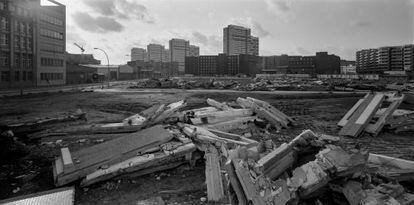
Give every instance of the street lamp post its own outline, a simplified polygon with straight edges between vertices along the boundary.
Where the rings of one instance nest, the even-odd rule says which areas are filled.
[[[110,73],[109,62],[109,58],[106,52],[102,49],[98,48],[94,48],[95,50],[99,50],[103,52],[105,55],[107,59],[107,70],[108,72],[107,74],[108,86],[107,86],[109,89],[110,85]]]

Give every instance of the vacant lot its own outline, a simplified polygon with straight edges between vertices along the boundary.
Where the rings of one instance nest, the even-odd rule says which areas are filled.
[[[212,98],[221,101],[234,101],[238,97],[244,97],[249,96],[267,101],[287,114],[295,118],[298,122],[296,126],[272,135],[272,140],[277,144],[288,140],[300,133],[305,129],[310,129],[316,132],[334,135],[339,131],[336,124],[361,96],[352,94],[299,94],[292,95],[265,93],[231,92],[222,91],[218,92],[180,92],[176,93],[163,90],[159,92],[107,92],[38,94],[21,97],[16,97],[0,99],[1,103],[0,112],[0,124],[5,124],[28,121],[39,118],[52,117],[67,112],[81,109],[87,113],[87,122],[74,122],[55,125],[55,127],[78,126],[86,124],[108,123],[117,122],[156,103],[169,103],[184,99],[188,101],[187,109],[206,106],[205,99]],[[129,178],[125,177],[94,185],[84,189],[77,189],[76,198],[78,204],[134,204],[138,201],[159,196],[169,203],[188,204],[199,203],[201,197],[206,197],[206,192],[203,161],[200,161],[194,170],[186,166],[182,166],[176,169],[159,173],[155,173],[142,177]],[[24,140],[24,136],[19,136],[27,145],[26,152],[9,159],[1,159],[0,172],[0,199],[47,190],[54,188],[51,165],[61,146],[69,146],[70,150],[75,150],[96,144],[95,139],[109,140],[121,135],[78,135],[74,136],[45,138],[37,142],[28,142]],[[406,133],[397,135],[387,132],[382,132],[376,139],[366,135],[357,139],[343,138],[344,143],[351,145],[359,144],[368,148],[373,152],[410,159],[414,159],[414,141],[411,137],[413,133]],[[406,104],[403,108],[414,109]]]

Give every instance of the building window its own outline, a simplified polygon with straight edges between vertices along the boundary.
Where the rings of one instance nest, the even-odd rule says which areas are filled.
[[[30,38],[28,38],[27,41],[27,46],[28,50],[32,50],[33,46],[33,40]]]
[[[27,72],[27,80],[31,81],[32,79],[33,81],[33,73],[34,72],[31,71]]]
[[[0,55],[0,66],[5,66],[3,67],[9,66],[9,53],[7,52],[1,52]]]
[[[47,29],[41,29],[40,32],[41,35],[46,37],[53,38],[61,40],[63,39],[63,33],[58,32],[49,30]]]
[[[33,59],[32,61],[33,56],[30,54],[29,53],[27,60],[27,64],[28,68],[32,68],[33,64]]]
[[[47,80],[45,81],[54,80],[62,80],[63,78],[63,73],[41,73],[41,80]]]
[[[61,59],[44,58],[43,58],[41,58],[41,65],[44,66],[63,66],[63,60]]]
[[[8,36],[5,34],[1,33],[0,36],[0,46],[8,46],[9,45]]]
[[[10,71],[2,71],[1,74],[1,81],[5,81],[6,82],[10,81]]]
[[[13,14],[15,11],[15,6],[10,4],[9,3],[9,7],[8,7],[10,12]]]
[[[17,53],[16,52],[14,57],[15,59],[15,65],[16,67],[20,67],[20,55]]]
[[[17,50],[18,49],[20,45],[19,38],[20,40],[19,36],[15,36],[14,39],[14,46]]]
[[[25,23],[22,22],[19,24],[20,28],[20,34],[26,34]]]
[[[20,47],[21,49],[25,49],[25,41],[24,37],[20,37]]]
[[[15,81],[20,81],[20,72],[19,71],[15,71]]]
[[[42,14],[40,18],[41,18],[42,21],[52,24],[60,26],[63,26],[63,21],[55,17],[50,16],[43,14]]]
[[[9,23],[8,19],[5,17],[1,17],[0,22],[0,26],[1,30],[6,31],[8,31],[8,27]]]
[[[24,72],[23,70],[22,75],[22,81],[26,81],[27,80],[27,76],[25,75],[27,75],[25,70]]]
[[[5,8],[5,2],[1,1],[0,2],[0,10],[4,10]]]

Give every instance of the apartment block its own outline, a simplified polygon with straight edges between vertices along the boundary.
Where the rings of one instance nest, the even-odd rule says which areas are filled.
[[[290,56],[286,55],[274,56],[266,56],[262,57],[262,61],[263,73],[276,74],[307,74],[311,75],[322,74],[340,74],[340,58],[335,55],[330,55],[326,52],[319,52],[314,56]]]
[[[36,29],[37,33],[36,45],[37,61],[36,60],[37,70],[36,74],[37,82],[37,86],[59,85],[66,84],[66,56],[65,52],[66,48],[66,6],[55,1],[48,0],[55,5],[47,6],[40,6],[39,12],[37,16],[37,25],[38,29]]]
[[[163,57],[165,48],[164,47],[163,45],[157,44],[149,44],[148,46],[147,44],[148,60],[151,61],[158,62],[162,62]]]
[[[260,72],[259,58],[258,56],[242,54],[237,55],[218,54],[220,55],[204,55],[196,57],[186,57],[185,64],[185,74],[190,74],[196,76],[233,76],[241,74],[252,76]]]
[[[251,30],[248,28],[243,27],[235,25],[229,25],[223,29],[223,52],[228,55],[248,54],[251,55],[259,55],[259,40],[258,38],[251,35]]]
[[[389,46],[372,49],[367,49],[361,50],[356,52],[356,68],[359,73],[383,73],[413,71],[413,65],[414,51],[413,53],[414,44],[409,45],[395,46]]]
[[[169,48],[171,56],[170,60],[173,62],[177,62],[178,64],[179,72],[184,73],[185,67],[185,60],[187,56],[198,56],[199,54],[199,47],[190,45],[189,41],[182,39],[176,39],[174,38],[169,41]]]
[[[198,46],[192,45],[190,45],[189,48],[189,52],[187,56],[199,56],[200,51]]]
[[[22,1],[0,0],[0,80],[0,88],[9,88],[14,87],[18,88],[27,87],[31,87],[36,85],[36,71],[35,60],[36,49],[35,45],[36,37],[35,29],[37,13],[30,8],[34,7],[38,8],[41,4],[39,2],[27,1]]]
[[[144,61],[148,61],[148,55],[146,49],[140,48],[132,48],[131,51],[130,58],[131,56],[131,61],[141,60]]]
[[[66,10],[65,6],[53,0],[48,0],[54,5],[46,6],[42,6],[39,0],[0,0],[0,88],[18,88],[48,85],[56,85],[65,84],[66,75],[65,50],[66,43],[65,39],[66,27]]]

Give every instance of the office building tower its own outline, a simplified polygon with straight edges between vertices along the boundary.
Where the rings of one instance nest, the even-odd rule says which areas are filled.
[[[259,55],[259,40],[258,38],[251,35],[251,30],[248,28],[243,27],[235,25],[230,25],[223,29],[223,52],[228,55],[248,54],[249,55]]]

